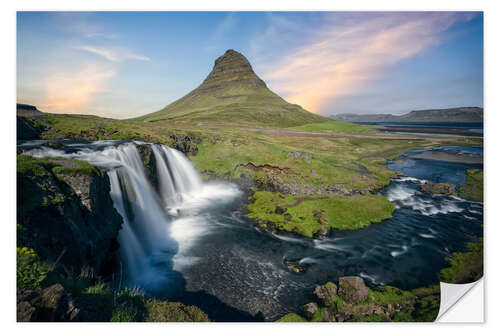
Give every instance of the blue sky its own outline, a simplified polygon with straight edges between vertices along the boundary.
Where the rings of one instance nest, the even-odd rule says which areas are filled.
[[[230,13],[222,12],[177,12],[67,13],[19,12],[17,18],[17,102],[33,104],[47,112],[91,114],[115,118],[127,118],[157,111],[198,86],[210,71],[216,58],[231,48],[243,53],[252,64],[256,72],[272,90],[291,102],[300,104],[310,111],[326,115],[341,113],[404,113],[416,109],[464,106],[483,106],[483,17],[481,13],[431,12],[295,12],[291,13],[241,12]]]

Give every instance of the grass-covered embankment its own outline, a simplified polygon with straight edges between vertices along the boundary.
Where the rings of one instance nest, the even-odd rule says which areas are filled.
[[[479,202],[483,202],[483,178],[484,180],[483,170],[475,169],[468,169],[466,173],[466,183],[458,189],[459,194],[464,197]]]
[[[457,252],[450,255],[447,260],[450,266],[441,270],[440,275],[440,281],[448,283],[461,284],[475,282],[483,276],[483,237],[475,241],[467,244],[467,248],[465,252]]]
[[[286,196],[276,192],[270,192],[258,191],[249,199],[253,202],[247,206],[249,212],[248,216],[258,221],[260,227],[265,229],[282,230],[292,232],[310,237],[316,234],[324,234],[331,228],[342,230],[363,228],[374,222],[379,222],[392,216],[394,205],[381,195],[368,194],[347,196],[335,195],[323,196],[319,195],[311,196]]]

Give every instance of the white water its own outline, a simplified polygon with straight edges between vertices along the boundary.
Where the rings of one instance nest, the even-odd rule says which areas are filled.
[[[211,232],[211,226],[207,221],[209,214],[204,209],[233,201],[241,193],[235,185],[224,183],[203,183],[199,175],[189,160],[179,151],[160,145],[151,145],[156,161],[156,171],[158,178],[158,189],[153,188],[147,176],[135,143],[127,143],[116,146],[111,142],[93,143],[92,149],[84,145],[78,145],[78,151],[70,153],[45,147],[26,152],[34,157],[62,157],[79,159],[107,169],[111,187],[110,194],[116,208],[125,221],[119,235],[120,250],[127,274],[127,283],[153,289],[168,283],[169,274],[164,270],[179,270],[196,262],[197,258],[186,256],[186,252],[199,237]],[[98,151],[93,146],[104,146]]]
[[[433,199],[422,196],[420,192],[415,189],[408,187],[403,184],[398,184],[390,188],[387,193],[387,197],[389,201],[393,202],[396,208],[409,208],[427,216],[439,214],[445,214],[459,212],[463,212],[462,208],[458,207],[457,203],[463,200],[456,200],[455,197],[448,197],[437,195],[433,195]]]

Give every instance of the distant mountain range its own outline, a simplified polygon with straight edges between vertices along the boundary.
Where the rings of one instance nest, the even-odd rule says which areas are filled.
[[[216,59],[213,69],[201,84],[197,88],[178,100],[168,105],[161,110],[135,119],[149,122],[154,121],[161,121],[236,124],[263,126],[284,127],[299,126],[305,124],[329,121],[329,119],[307,111],[298,105],[289,103],[268,88],[264,81],[257,76],[248,60],[240,53],[233,50],[227,50],[223,55]]]
[[[351,122],[399,122],[403,123],[408,122],[483,122],[483,108],[477,107],[457,107],[459,108],[437,109],[420,110],[412,111],[403,115],[381,114],[339,114],[330,116],[330,118]]]

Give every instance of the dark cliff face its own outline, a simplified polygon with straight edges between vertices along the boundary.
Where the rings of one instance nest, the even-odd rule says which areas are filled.
[[[76,276],[85,270],[92,271],[94,275],[107,274],[115,257],[115,252],[118,248],[117,236],[123,222],[121,217],[114,208],[112,200],[109,194],[110,184],[107,174],[102,170],[89,166],[85,168],[75,165],[64,164],[64,168],[60,167],[64,160],[35,159],[28,156],[18,156],[17,181],[18,226],[17,247],[32,247],[43,259],[56,264],[56,269],[70,276]]]
[[[35,127],[27,118],[23,117],[17,116],[17,125],[16,123],[17,129],[17,139],[20,140],[27,140],[40,139],[41,130],[40,129]]]

